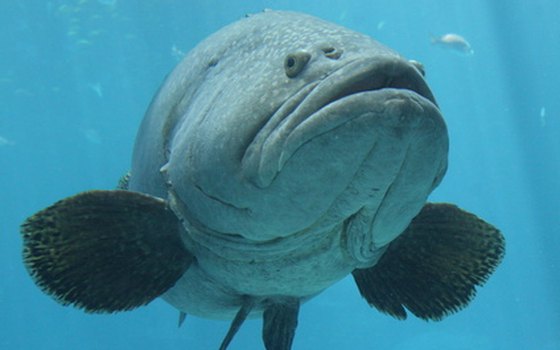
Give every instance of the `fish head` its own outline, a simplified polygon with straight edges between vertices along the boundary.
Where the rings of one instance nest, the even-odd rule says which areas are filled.
[[[169,77],[160,94],[170,90],[183,99],[174,103],[173,114],[165,126],[165,163],[161,170],[173,209],[179,217],[196,229],[254,241],[268,241],[297,234],[340,227],[360,246],[380,247],[385,245],[402,232],[424,203],[428,195],[440,181],[447,167],[447,130],[434,98],[417,66],[369,37],[306,15],[282,12],[265,12],[242,20],[219,31],[192,51]],[[372,238],[366,245],[363,235]]]

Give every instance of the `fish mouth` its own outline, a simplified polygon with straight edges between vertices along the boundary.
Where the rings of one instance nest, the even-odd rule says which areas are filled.
[[[349,64],[349,66],[337,71],[328,79],[327,84],[336,84],[338,79],[344,79],[345,70],[350,70],[354,71],[353,75],[340,82],[340,91],[336,94],[329,97],[323,107],[335,101],[353,94],[368,91],[373,91],[388,88],[401,89],[410,90],[427,99],[437,106],[435,99],[424,79],[414,65],[400,58],[391,57],[387,59],[379,59],[378,62],[359,61]]]
[[[413,64],[399,57],[392,56],[355,60],[350,62],[321,80],[307,85],[283,104],[258,133],[247,148],[242,160],[242,168],[245,177],[258,187],[265,188],[271,184],[287,162],[300,146],[317,136],[335,128],[357,116],[359,113],[350,113],[345,117],[318,120],[314,117],[332,107],[337,103],[352,97],[368,97],[363,93],[368,93],[370,99],[369,108],[374,112],[383,113],[374,106],[374,101],[385,102],[393,96],[399,96],[403,99],[414,100],[416,104],[431,105],[437,110],[437,102],[421,74]],[[377,93],[378,97],[372,96]],[[302,133],[303,128],[306,132]]]

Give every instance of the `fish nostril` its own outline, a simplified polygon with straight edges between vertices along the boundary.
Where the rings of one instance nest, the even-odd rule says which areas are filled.
[[[284,61],[284,67],[286,75],[290,78],[296,77],[304,68],[309,60],[310,60],[311,56],[308,52],[302,51],[297,52],[293,53],[287,55]]]
[[[291,69],[292,68],[294,67],[296,63],[296,59],[293,57],[288,57],[286,63],[286,67]]]
[[[335,48],[330,46],[322,49],[322,50],[326,57],[331,59],[335,59],[335,60],[340,58],[343,52],[343,50],[338,50]]]

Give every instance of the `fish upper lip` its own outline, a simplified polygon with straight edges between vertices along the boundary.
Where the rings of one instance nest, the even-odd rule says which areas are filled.
[[[245,176],[253,181],[253,183],[262,188],[267,187],[281,169],[287,157],[283,154],[284,144],[293,130],[312,115],[326,107],[330,104],[352,95],[369,91],[380,91],[384,89],[400,89],[410,91],[424,98],[437,107],[437,103],[422,75],[412,64],[400,57],[387,55],[353,60],[319,80],[311,83],[302,88],[282,105],[259,132],[246,150],[242,161]]]
[[[322,108],[330,103],[350,95],[362,92],[379,90],[387,88],[410,90],[427,99],[437,106],[436,100],[420,72],[410,63],[402,58],[391,56],[384,56],[373,59],[364,59],[351,61],[340,69],[332,73],[317,86],[314,90],[320,91],[324,89],[325,85],[330,85],[334,84],[339,86],[338,93],[325,96],[326,100],[322,106],[318,109]]]

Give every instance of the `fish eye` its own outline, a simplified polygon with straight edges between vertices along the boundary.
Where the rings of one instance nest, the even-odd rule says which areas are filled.
[[[410,62],[418,71],[424,78],[425,76],[425,70],[424,66],[421,62],[414,60],[409,60],[409,64]]]
[[[284,67],[286,75],[290,78],[296,77],[304,68],[307,63],[310,59],[311,55],[304,51],[299,51],[297,52],[291,53],[287,55],[284,61]]]

